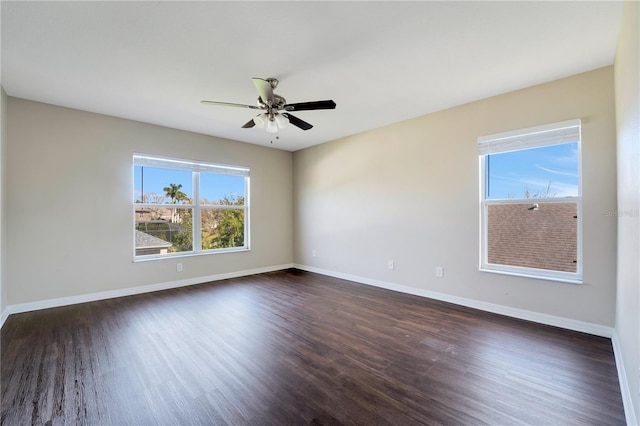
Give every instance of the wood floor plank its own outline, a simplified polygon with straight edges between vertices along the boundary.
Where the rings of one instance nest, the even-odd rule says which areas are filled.
[[[11,315],[2,327],[1,356],[1,402],[0,421],[2,425],[43,424],[110,424],[331,425],[411,425],[416,424],[497,425],[622,425],[625,421],[611,340],[519,320],[293,269],[160,292]]]

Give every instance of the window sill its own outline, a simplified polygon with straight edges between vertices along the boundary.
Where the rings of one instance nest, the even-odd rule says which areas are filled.
[[[200,252],[176,253],[174,254],[156,255],[134,257],[132,260],[133,263],[161,260],[178,259],[203,256],[231,253],[246,252],[250,251],[250,247],[237,247],[239,248],[234,248],[218,250],[213,250]]]
[[[575,278],[565,276],[553,275],[542,273],[536,273],[538,270],[522,271],[495,269],[485,266],[479,268],[480,272],[485,272],[504,275],[543,280],[559,282],[578,285],[583,284],[583,277],[576,275]]]

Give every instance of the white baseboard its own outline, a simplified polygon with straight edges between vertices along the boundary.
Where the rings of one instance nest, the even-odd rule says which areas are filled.
[[[622,354],[623,353],[617,333],[614,331],[612,339],[612,342],[619,381],[627,425],[630,426],[634,426],[638,425],[638,419],[636,418],[635,411],[633,404],[633,400],[631,396],[631,389],[627,377],[624,361]]]
[[[8,310],[9,309],[4,309],[0,314],[0,329],[4,324],[9,315]]]
[[[37,310],[89,302],[146,293],[199,284],[233,278],[287,269],[294,267],[292,263],[273,266],[225,273],[187,279],[133,287],[67,297],[10,305],[6,307],[0,318],[1,320],[0,327],[4,324],[5,320],[12,314],[27,312]]]
[[[553,326],[603,337],[611,338],[613,334],[613,328],[596,324],[515,308],[446,294],[378,280],[354,275],[337,272],[300,264],[294,264],[295,268],[334,277],[391,290],[438,300],[493,313]]]
[[[0,316],[0,328],[11,314],[107,299],[151,292],[221,280],[286,269],[293,267],[299,269],[400,292],[434,299],[472,308],[516,318],[609,338],[613,338],[613,328],[605,326],[510,307],[407,286],[354,275],[337,272],[300,264],[285,264],[273,266],[193,278],[147,285],[67,297],[11,305],[7,306]]]

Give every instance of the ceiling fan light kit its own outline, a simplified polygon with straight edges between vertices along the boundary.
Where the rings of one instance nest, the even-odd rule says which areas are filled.
[[[261,113],[253,119],[254,124],[260,128],[264,128],[268,133],[274,133],[281,129],[285,127],[289,124],[289,120],[281,114],[275,112],[272,117],[267,113]]]
[[[257,106],[205,100],[201,101],[202,104],[257,109],[263,111],[251,120],[241,127],[246,128],[251,128],[255,126],[263,128],[270,133],[274,133],[290,124],[291,124],[303,130],[308,130],[314,127],[310,124],[291,114],[290,111],[301,111],[325,109],[335,109],[336,105],[333,100],[315,101],[291,104],[287,104],[285,98],[272,92],[278,85],[278,80],[274,78],[260,79],[262,78],[253,78],[252,80],[259,94],[257,101]]]
[[[278,128],[282,128],[286,127],[289,123],[289,119],[280,114],[276,114],[278,115],[275,115],[274,120],[276,123]]]

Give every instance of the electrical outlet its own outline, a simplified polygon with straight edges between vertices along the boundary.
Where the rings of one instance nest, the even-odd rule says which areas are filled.
[[[388,269],[390,270],[394,270],[395,268],[395,264],[393,260],[389,260],[388,263]]]
[[[178,272],[182,272],[183,270],[183,264],[181,263],[177,263],[176,267],[176,271]]]
[[[438,277],[442,278],[444,276],[443,273],[443,267],[439,266],[438,265],[435,269],[435,273],[436,277]]]
[[[314,248],[312,251],[312,257],[316,257],[316,251]]]

